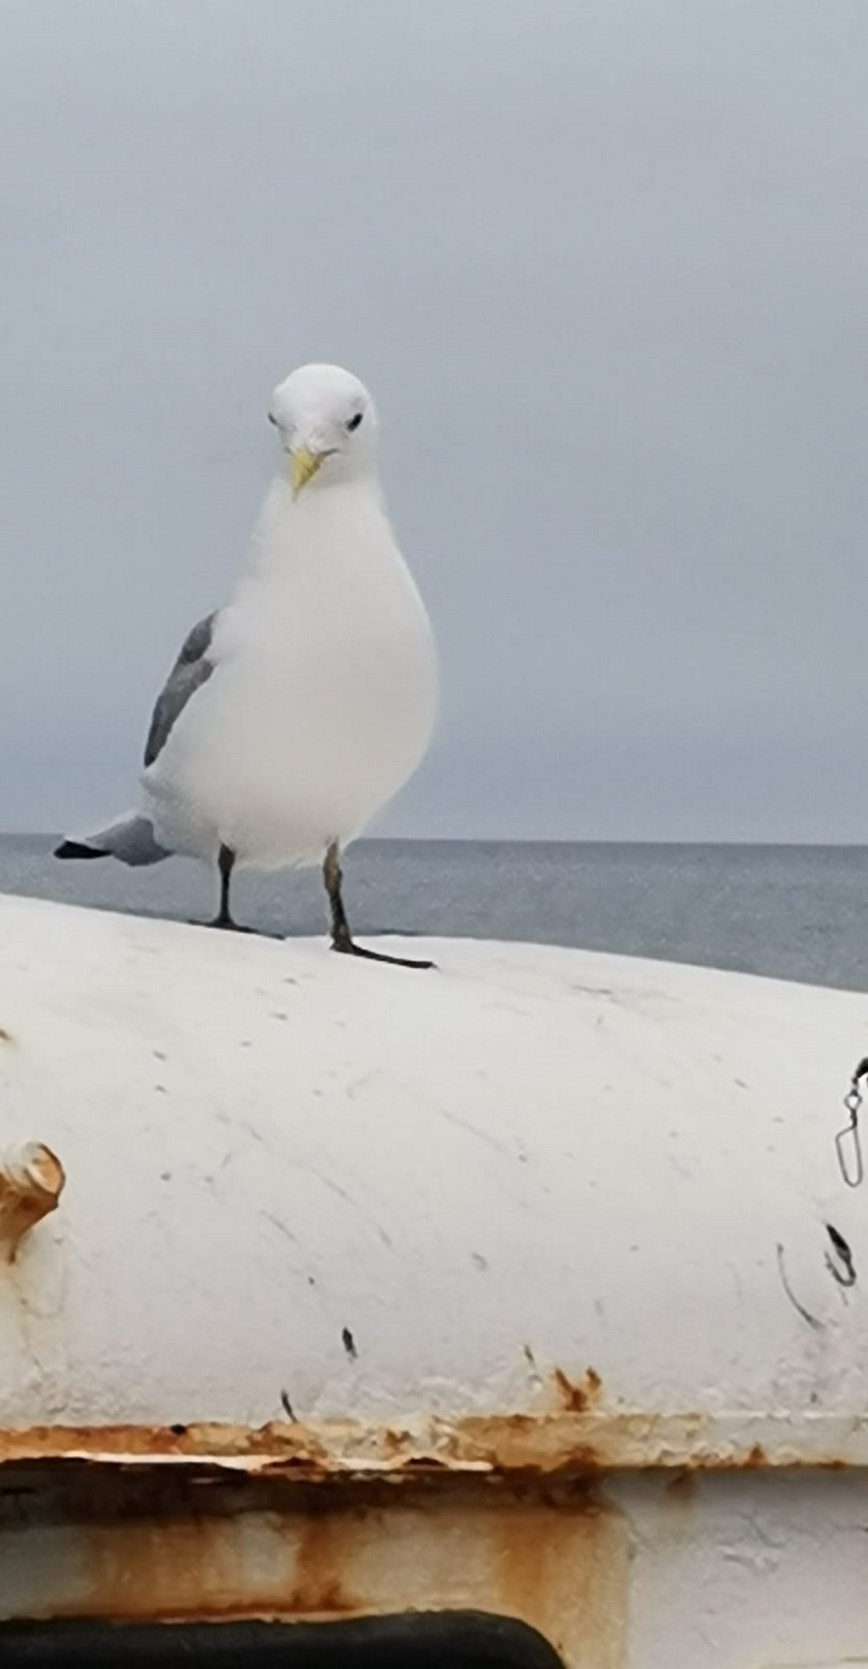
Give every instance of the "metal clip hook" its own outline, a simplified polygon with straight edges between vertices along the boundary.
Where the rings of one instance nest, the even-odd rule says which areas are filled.
[[[858,1187],[864,1179],[864,1164],[859,1125],[859,1116],[862,1104],[862,1095],[859,1088],[860,1081],[868,1074],[868,1057],[864,1057],[851,1078],[851,1086],[842,1103],[848,1114],[848,1123],[836,1134],[835,1143],[839,1167],[845,1184],[852,1188]]]

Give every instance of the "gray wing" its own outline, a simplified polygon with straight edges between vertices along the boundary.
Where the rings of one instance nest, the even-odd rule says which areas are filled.
[[[209,656],[217,610],[196,624],[186,638],[176,661],[157,700],[152,716],[144,753],[144,762],[146,769],[156,760],[163,748],[177,720],[194,694],[211,675],[214,669],[214,663]]]

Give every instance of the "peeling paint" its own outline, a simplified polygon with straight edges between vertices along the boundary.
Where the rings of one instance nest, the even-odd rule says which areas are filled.
[[[187,1468],[201,1476],[229,1471],[307,1481],[360,1477],[412,1478],[472,1474],[509,1478],[516,1475],[573,1478],[608,1470],[733,1470],[868,1467],[868,1418],[738,1413],[718,1416],[696,1413],[660,1415],[592,1407],[583,1412],[519,1413],[500,1415],[420,1416],[403,1423],[378,1424],[361,1421],[273,1422],[257,1428],[226,1424],[178,1423],[168,1426],[42,1427],[0,1432],[0,1477],[5,1464],[34,1461],[81,1460],[131,1468],[153,1465]]]

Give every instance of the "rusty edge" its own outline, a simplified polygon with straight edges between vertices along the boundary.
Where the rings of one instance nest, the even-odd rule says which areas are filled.
[[[868,1466],[868,1418],[799,1413],[772,1416],[748,1413],[651,1415],[637,1412],[561,1412],[542,1414],[432,1416],[384,1425],[362,1422],[270,1423],[258,1428],[223,1423],[176,1424],[171,1426],[117,1425],[88,1427],[46,1426],[0,1431],[0,1463],[82,1461],[127,1468],[167,1466],[214,1474],[230,1472],[311,1482],[355,1476],[399,1480],[431,1476],[482,1474],[492,1478],[535,1474],[552,1477],[579,1477],[595,1472],[628,1469],[716,1470],[813,1467],[834,1469]]]

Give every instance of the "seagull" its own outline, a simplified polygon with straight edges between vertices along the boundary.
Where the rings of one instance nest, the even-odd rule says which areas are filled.
[[[251,537],[245,562],[229,602],[193,626],[157,700],[147,736],[139,807],[90,837],[64,840],[54,855],[65,860],[113,857],[131,866],[154,864],[173,854],[193,856],[213,866],[219,883],[219,909],[210,927],[242,931],[229,906],[234,870],[321,866],[330,908],[332,949],[341,953],[415,968],[432,965],[362,948],[352,936],[342,897],[342,852],[412,775],[428,748],[437,712],[437,655],[429,619],[386,516],[377,469],[377,415],[369,392],[355,376],[337,366],[318,364],[300,367],[275,389],[268,414],[279,439],[277,467]]]

